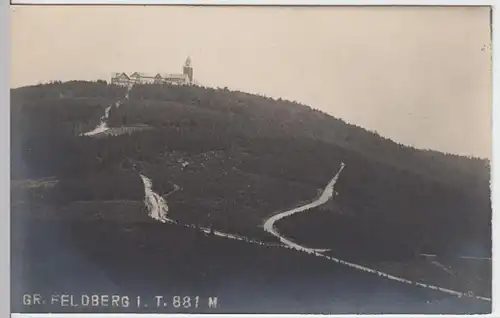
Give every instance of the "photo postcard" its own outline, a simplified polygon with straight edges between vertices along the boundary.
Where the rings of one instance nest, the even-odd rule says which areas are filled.
[[[11,5],[11,37],[11,304],[13,313],[332,314],[482,314],[491,313],[492,277],[490,176],[492,152],[492,71],[491,8],[486,6],[450,7],[426,6],[324,6],[201,6]]]

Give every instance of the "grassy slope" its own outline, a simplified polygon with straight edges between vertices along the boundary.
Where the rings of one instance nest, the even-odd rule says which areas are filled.
[[[227,313],[397,313],[483,313],[489,311],[489,303],[461,299],[441,293],[390,281],[284,248],[266,247],[204,235],[180,227],[156,223],[146,216],[140,202],[114,202],[93,204],[74,204],[69,208],[59,210],[52,207],[50,216],[26,218],[25,209],[19,208],[12,219],[14,224],[26,230],[25,234],[13,236],[13,257],[16,263],[13,274],[23,285],[14,285],[13,310],[65,312],[84,311],[180,312]],[[73,295],[109,293],[132,297],[140,294],[144,300],[151,299],[149,308],[123,308],[83,307],[77,308],[56,306],[28,307],[21,308],[16,300],[26,291],[34,291],[48,296],[56,291]],[[164,295],[167,299],[175,295],[198,295],[205,299],[210,296],[219,298],[220,307],[216,310],[201,306],[197,309],[176,310],[171,307],[158,309],[151,306],[154,295]],[[69,250],[79,259],[79,264],[66,260]],[[103,273],[106,278],[95,282],[95,277]],[[85,269],[81,264],[90,264]]]

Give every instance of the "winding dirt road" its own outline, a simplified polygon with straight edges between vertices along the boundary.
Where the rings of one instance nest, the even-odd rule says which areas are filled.
[[[264,230],[269,233],[279,238],[280,241],[284,244],[295,249],[310,253],[313,252],[322,252],[329,251],[326,249],[313,249],[306,247],[300,245],[284,237],[279,233],[274,225],[277,221],[294,214],[306,211],[319,206],[329,201],[333,197],[334,191],[334,186],[338,179],[340,174],[346,165],[342,162],[339,170],[325,188],[319,198],[314,201],[309,203],[281,213],[275,215],[269,218],[264,224]]]
[[[96,126],[93,130],[80,134],[83,136],[93,136],[98,135],[107,131],[111,128],[107,126],[107,121],[109,117],[109,113],[112,107],[112,104],[105,109],[105,115],[101,117],[101,121],[97,127]],[[132,87],[130,85],[127,89],[126,96],[125,94],[124,98],[126,101],[129,97],[129,93]],[[118,101],[114,104],[117,108],[121,106],[121,101]]]

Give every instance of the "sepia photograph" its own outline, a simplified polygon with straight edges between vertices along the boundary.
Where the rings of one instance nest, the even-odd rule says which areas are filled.
[[[11,312],[17,313],[302,314],[486,314],[492,311],[492,205],[490,185],[492,152],[492,8],[488,6],[364,6],[10,5],[10,140]]]

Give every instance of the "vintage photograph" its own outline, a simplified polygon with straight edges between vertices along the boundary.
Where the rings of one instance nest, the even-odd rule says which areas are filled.
[[[286,6],[203,6],[11,5],[11,311],[15,313],[127,313],[288,314],[483,314],[491,312],[492,288],[490,175],[492,152],[492,81],[491,8],[486,6],[355,6],[302,7]]]

